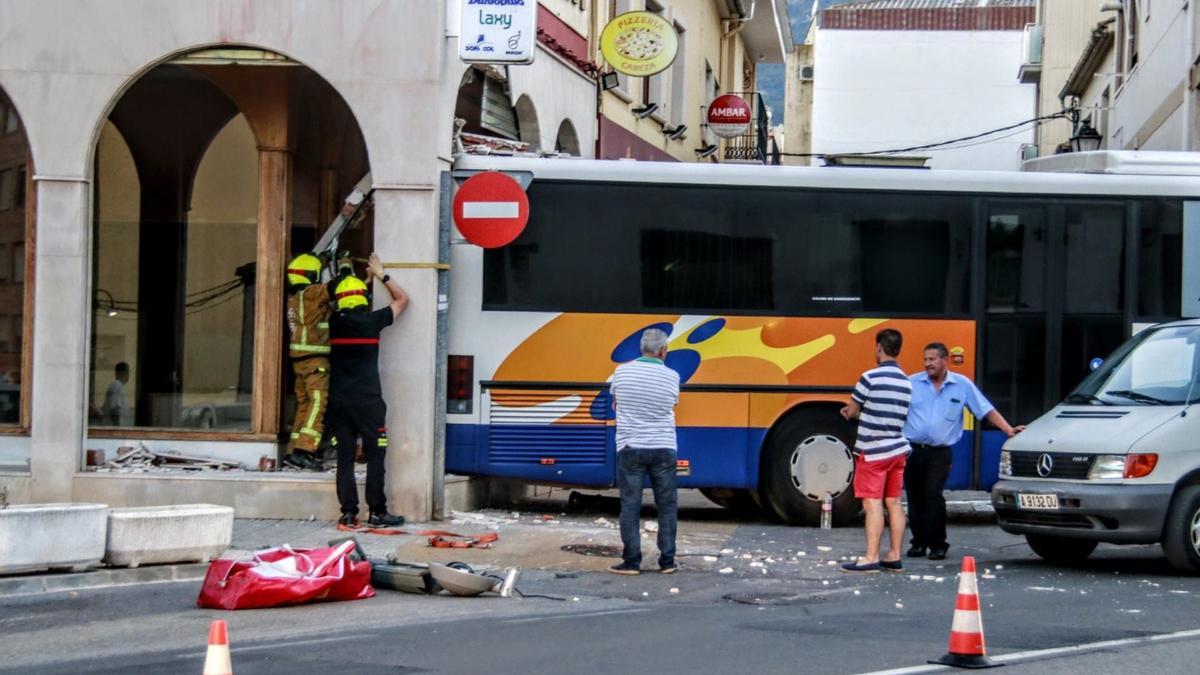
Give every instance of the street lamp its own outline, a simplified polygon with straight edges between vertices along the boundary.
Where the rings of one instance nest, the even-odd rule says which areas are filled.
[[[1102,137],[1090,124],[1089,120],[1083,120],[1077,129],[1075,135],[1070,138],[1071,148],[1073,152],[1084,152],[1095,151],[1099,149],[1102,141]]]

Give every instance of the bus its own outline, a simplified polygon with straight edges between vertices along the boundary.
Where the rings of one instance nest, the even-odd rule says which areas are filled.
[[[1167,172],[1146,153],[1090,153],[1110,157],[1093,173],[941,171],[887,168],[794,167],[465,156],[457,160],[452,176],[459,181],[481,171],[505,171],[526,185],[531,217],[521,236],[505,247],[485,250],[451,237],[445,465],[448,473],[518,479],[538,484],[607,488],[615,484],[614,414],[607,388],[614,366],[637,356],[639,334],[654,326],[670,335],[667,365],[680,373],[682,386],[677,413],[680,487],[696,488],[724,507],[768,509],[789,524],[815,524],[826,495],[832,498],[834,523],[847,523],[861,511],[852,491],[854,428],[838,415],[860,373],[872,366],[876,331],[896,327],[905,337],[899,365],[909,374],[921,371],[923,345],[941,341],[950,348],[952,370],[970,376],[1013,425],[1030,421],[1048,409],[1141,325],[1179,318],[1185,303],[1185,229],[1200,248],[1198,157],[1177,152]],[[988,489],[996,480],[1003,433],[966,415],[947,488]]]

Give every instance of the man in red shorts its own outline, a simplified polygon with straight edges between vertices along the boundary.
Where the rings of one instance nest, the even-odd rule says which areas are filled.
[[[854,484],[855,496],[862,500],[866,518],[865,526],[867,543],[865,555],[841,566],[845,572],[873,573],[883,570],[897,572],[902,570],[900,553],[905,531],[905,516],[900,502],[906,458],[912,449],[903,434],[912,395],[911,383],[896,361],[902,347],[902,334],[894,329],[885,329],[876,334],[876,367],[865,372],[858,381],[851,396],[851,402],[840,411],[846,420],[858,420]],[[879,555],[884,526],[884,505],[887,509],[890,529],[890,546],[884,556]]]

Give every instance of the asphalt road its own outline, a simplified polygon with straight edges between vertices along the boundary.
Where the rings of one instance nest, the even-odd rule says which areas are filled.
[[[224,614],[195,608],[196,582],[57,594],[0,601],[0,673],[201,672],[208,622],[216,616],[229,620],[235,672],[480,673],[859,673],[895,669],[926,673],[925,662],[944,653],[955,600],[958,557],[966,552],[978,558],[983,616],[990,655],[1008,663],[1004,673],[1195,673],[1200,653],[1200,579],[1174,576],[1155,547],[1101,547],[1089,562],[1076,568],[1053,567],[1038,561],[1021,541],[987,525],[951,527],[952,560],[910,562],[903,574],[858,576],[839,573],[835,562],[858,551],[862,534],[854,528],[827,532],[751,522],[734,528],[716,561],[683,558],[685,569],[675,576],[648,574],[633,578],[590,572],[561,578],[552,570],[526,572],[520,585],[524,591],[559,596],[566,600],[426,597],[382,592],[370,601]]]

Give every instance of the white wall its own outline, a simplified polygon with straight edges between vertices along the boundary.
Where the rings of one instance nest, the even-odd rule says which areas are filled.
[[[1114,97],[1113,128],[1120,145],[1113,144],[1113,149],[1187,150],[1182,109],[1189,65],[1188,40],[1191,27],[1186,7],[1181,2],[1143,1],[1138,4],[1141,12],[1137,19],[1139,40],[1139,62]]]
[[[969,135],[1034,118],[1036,86],[1020,84],[1015,77],[1021,62],[1021,31],[879,31],[817,30],[815,41],[815,73],[812,124],[812,153],[850,153],[921,145]],[[1034,142],[1031,130],[991,142],[962,149],[906,153],[931,156],[930,167],[945,169],[1018,170],[1020,144]]]
[[[539,45],[534,63],[529,65],[508,67],[511,96],[514,102],[522,95],[528,95],[537,112],[541,150],[554,151],[558,129],[564,119],[570,119],[577,132],[582,157],[593,158],[595,154],[596,102],[594,83]]]

